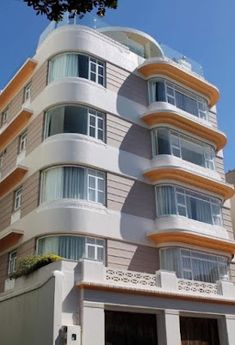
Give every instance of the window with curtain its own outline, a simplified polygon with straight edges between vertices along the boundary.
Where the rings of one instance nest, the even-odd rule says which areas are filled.
[[[158,217],[176,214],[182,216],[202,222],[215,225],[222,225],[221,206],[221,200],[207,196],[201,193],[199,193],[183,188],[172,185],[161,185],[156,187],[156,195],[157,215]]]
[[[51,201],[65,198],[87,200],[92,201],[98,203],[105,204],[105,173],[98,171],[94,169],[90,169],[82,167],[72,166],[57,166],[45,170],[42,173],[41,198],[41,202]]]
[[[66,53],[58,55],[52,58],[49,62],[48,83],[68,77],[78,77],[87,79],[92,81],[105,87],[105,63],[93,57],[87,55],[75,53],[71,52],[72,53]]]
[[[153,155],[166,154],[170,154],[197,165],[213,170],[215,169],[215,151],[213,147],[208,144],[185,135],[177,131],[164,127],[159,127],[152,130],[153,150]]]
[[[105,139],[105,114],[93,109],[82,106],[74,105],[65,105],[63,106],[59,106],[48,110],[45,115],[44,128],[44,138],[63,133],[77,133],[87,135],[94,138],[104,141]]]
[[[166,248],[161,248],[160,253],[160,268],[170,271],[175,272],[178,278],[182,278],[184,279],[214,283],[219,280],[223,278],[228,279],[230,275],[229,268],[229,261],[227,257],[216,255],[211,254],[184,248],[174,247],[170,247]]]
[[[105,255],[105,241],[102,239],[100,239],[89,237],[61,235],[59,236],[51,236],[39,238],[37,243],[38,253],[39,255],[50,254],[55,254],[67,259],[74,260],[76,261],[82,258],[90,259],[91,260],[104,261]]]
[[[150,102],[167,102],[193,115],[203,119],[207,120],[208,116],[208,108],[206,100],[200,96],[169,81],[165,80],[161,78],[156,78],[158,79],[153,79],[149,81],[149,88]]]

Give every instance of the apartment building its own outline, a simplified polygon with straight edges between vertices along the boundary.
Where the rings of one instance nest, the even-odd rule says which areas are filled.
[[[78,24],[76,17],[67,17],[58,25],[51,23],[41,37],[34,57],[27,60],[2,91],[0,95],[1,124],[0,135],[0,327],[1,345],[60,345],[64,344],[101,345],[137,344],[160,345],[235,345],[235,289],[232,279],[231,260],[235,251],[235,244],[228,200],[234,193],[233,187],[225,181],[222,150],[226,143],[226,135],[217,128],[216,104],[219,98],[219,90],[204,78],[200,66],[180,54],[159,45],[157,41],[145,33],[134,29],[99,25],[96,21],[96,28]],[[29,276],[10,281],[9,276],[16,268],[17,260],[27,255],[48,253],[59,254],[63,259],[40,269]]]

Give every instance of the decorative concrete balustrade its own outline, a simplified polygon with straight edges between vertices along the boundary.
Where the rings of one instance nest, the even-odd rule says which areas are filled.
[[[99,285],[116,288],[124,289],[149,291],[159,293],[163,292],[170,293],[174,293],[186,295],[213,297],[217,298],[221,297],[233,299],[235,298],[235,287],[233,283],[227,280],[221,280],[214,284],[205,282],[182,279],[177,279],[175,272],[171,272],[163,270],[159,270],[155,274],[151,274],[139,272],[106,267],[102,263],[88,260],[80,260],[78,269],[79,275],[77,282],[77,285],[87,284],[94,285]]]
[[[94,261],[83,259],[78,262],[67,260],[63,260],[46,266],[38,270],[26,277],[19,278],[14,281],[7,280],[5,286],[5,291],[21,291],[40,284],[56,272],[71,271],[72,276],[76,286],[94,286],[105,289],[107,288],[125,290],[154,293],[159,294],[172,294],[208,298],[235,300],[235,286],[231,281],[225,280],[220,280],[215,284],[197,281],[182,279],[177,279],[175,272],[160,270],[153,274],[139,272],[127,270],[123,270],[104,266],[102,262]]]

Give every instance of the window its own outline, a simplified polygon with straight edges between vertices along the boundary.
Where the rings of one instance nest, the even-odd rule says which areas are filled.
[[[150,102],[167,102],[191,114],[203,119],[207,120],[207,116],[208,108],[206,100],[199,96],[169,81],[160,78],[151,80],[149,84],[150,98]]]
[[[85,243],[85,258],[100,261],[104,261],[104,241],[105,240],[88,237],[87,236]]]
[[[9,110],[7,107],[2,113],[1,120],[1,126],[5,125],[7,122]]]
[[[68,259],[74,260],[78,260],[82,258],[92,259],[90,260],[104,261],[105,255],[105,241],[102,239],[100,239],[89,237],[61,235],[62,236],[50,236],[38,239],[38,254],[41,255],[52,253]]]
[[[97,203],[105,204],[105,173],[93,169],[89,169],[81,167],[69,166],[65,166],[61,167],[56,167],[50,168],[42,172],[41,202],[56,200],[66,198],[86,200],[93,201]]]
[[[19,154],[24,151],[26,150],[27,136],[27,132],[22,133],[19,137],[19,147],[18,152]]]
[[[24,89],[23,99],[23,103],[27,101],[28,100],[30,100],[31,92],[31,82],[27,84]]]
[[[14,193],[14,209],[12,210],[16,211],[20,209],[21,208],[22,196],[22,187],[18,188]]]
[[[214,283],[218,280],[226,277],[228,280],[229,274],[229,261],[227,257],[216,255],[211,254],[184,248],[174,247],[169,247],[160,249],[160,263],[161,269],[165,269],[169,271],[173,271],[176,272],[177,277],[185,279],[192,280],[202,281]]]
[[[8,264],[8,273],[9,275],[15,272],[16,270],[16,265],[17,255],[17,251],[13,251],[9,253]]]
[[[104,173],[102,172],[97,171],[93,169],[88,169],[87,172],[87,176],[88,196],[88,200],[104,204],[105,202],[105,192]]]
[[[193,138],[189,137],[169,128],[160,127],[152,130],[153,150],[154,155],[164,154],[168,154],[173,155],[187,161],[209,169],[214,170],[215,168],[215,151],[213,147],[208,144],[202,142]]]
[[[157,214],[158,217],[170,215],[178,215],[182,216],[202,222],[215,225],[222,225],[221,208],[221,200],[207,196],[203,194],[199,193],[183,188],[175,186],[167,185],[162,185],[160,186],[156,186],[156,192]]]
[[[53,81],[68,77],[78,77],[87,79],[99,84],[105,87],[105,63],[93,57],[81,54],[73,53],[66,53],[55,56],[49,63],[49,68],[48,81],[49,83]]]
[[[63,106],[57,107],[47,111],[45,115],[44,136],[46,138],[50,136],[62,133],[77,133],[87,135],[100,140],[105,141],[105,115],[102,113],[93,109],[81,106],[73,106],[67,105]]]

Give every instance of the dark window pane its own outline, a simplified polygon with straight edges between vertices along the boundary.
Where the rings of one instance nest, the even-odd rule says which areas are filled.
[[[88,57],[84,55],[78,55],[78,73],[79,77],[88,79]]]
[[[165,101],[165,90],[164,83],[159,81],[157,81],[155,85],[155,101]]]
[[[104,83],[104,78],[102,76],[98,76],[98,83],[101,85],[105,84]]]
[[[90,76],[90,80],[95,82],[96,80],[96,74],[95,74],[91,72]]]
[[[65,109],[64,129],[64,133],[74,133],[87,134],[87,109],[83,107],[73,106],[66,106]]]
[[[63,133],[64,125],[64,107],[59,107],[61,108],[56,108],[49,111],[48,110],[46,119],[47,123],[47,132],[45,135],[46,137],[54,135],[61,133]]]
[[[158,145],[157,152],[159,154],[171,154],[170,149],[169,133],[168,129],[163,128],[159,128],[157,131],[157,147]]]

